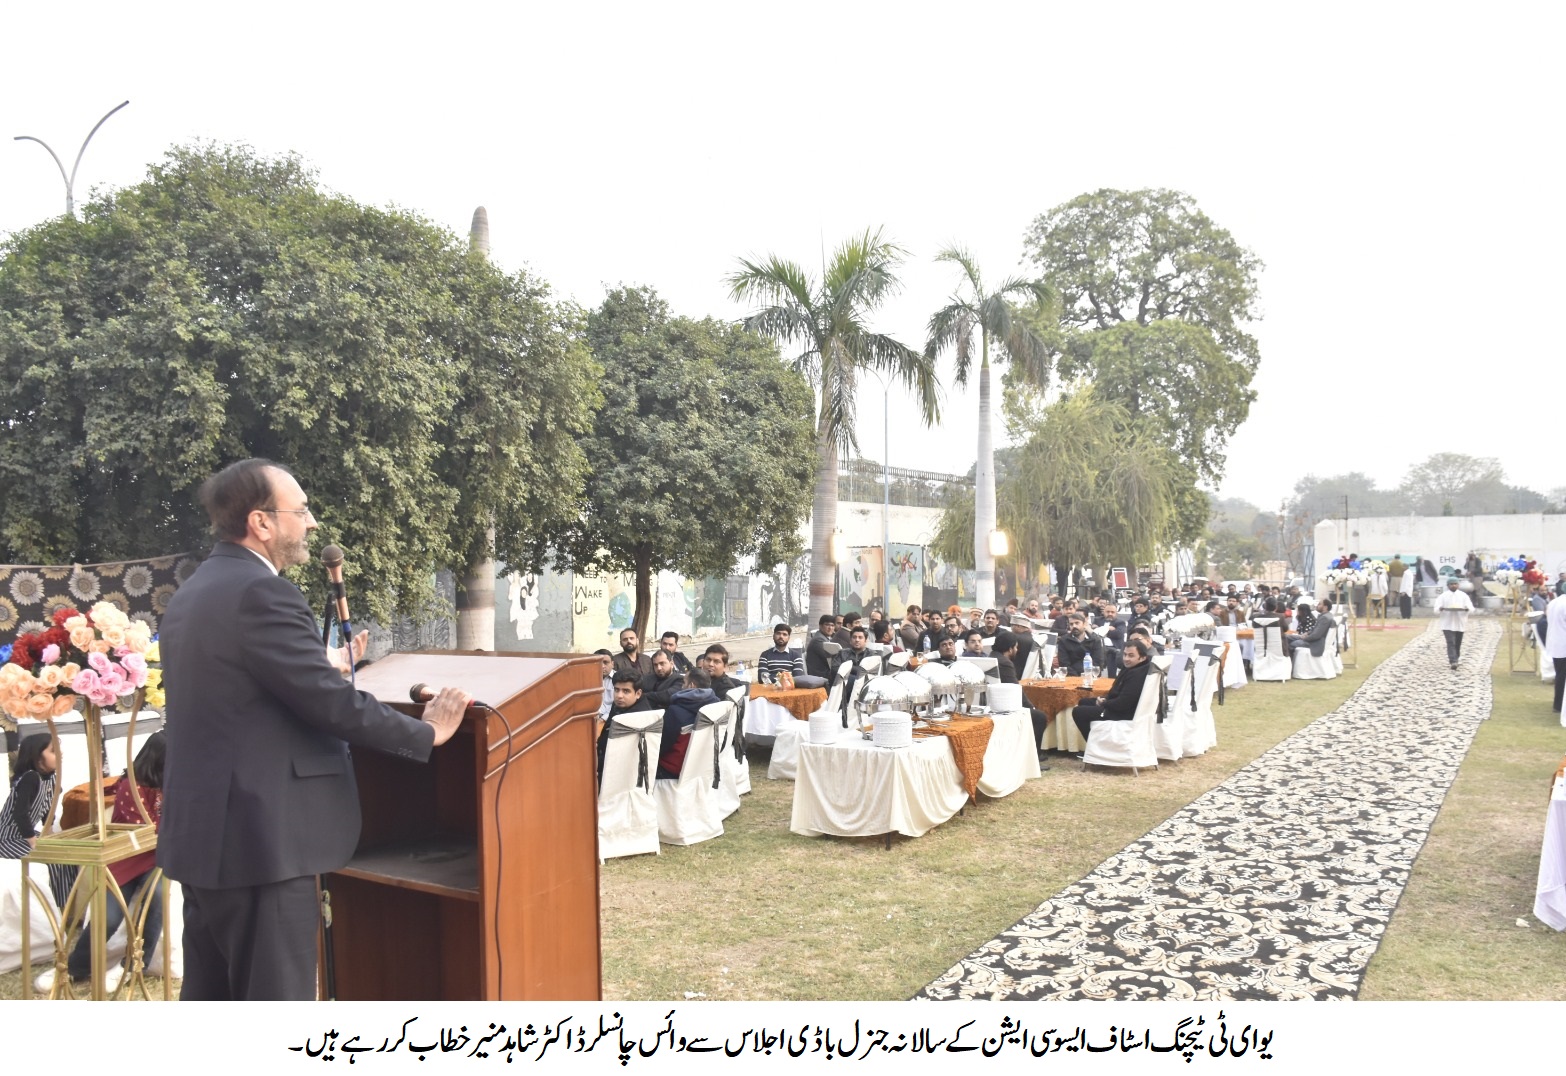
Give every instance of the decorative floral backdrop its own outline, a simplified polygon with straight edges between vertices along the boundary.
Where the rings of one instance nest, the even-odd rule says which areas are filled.
[[[182,553],[149,559],[98,564],[54,566],[0,565],[0,645],[10,644],[20,634],[43,630],[55,610],[64,606],[83,609],[98,601],[108,601],[122,610],[132,620],[147,623],[154,633],[174,591],[200,564],[200,554]]]

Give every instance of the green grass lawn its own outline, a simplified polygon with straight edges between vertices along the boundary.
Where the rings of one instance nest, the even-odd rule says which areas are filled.
[[[1566,751],[1566,732],[1551,709],[1552,688],[1531,674],[1509,673],[1506,642],[1502,640],[1492,671],[1494,702],[1491,719],[1483,723],[1438,816],[1360,991],[1363,999],[1566,1000],[1566,936],[1543,925],[1531,915],[1551,777]]]

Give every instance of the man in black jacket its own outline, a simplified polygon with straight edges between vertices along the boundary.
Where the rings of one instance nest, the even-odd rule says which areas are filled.
[[[346,866],[360,838],[360,807],[349,746],[423,762],[455,733],[471,697],[458,689],[444,688],[419,719],[399,713],[352,686],[327,658],[316,620],[297,587],[278,572],[308,560],[308,533],[317,526],[305,495],[289,471],[264,459],[238,461],[207,480],[199,493],[219,543],[172,598],[160,628],[167,706],[166,803],[155,857],[168,876],[182,883],[184,902],[184,1000],[312,1000],[316,997],[318,908],[315,877]]]
[[[729,691],[741,687],[748,688],[748,684],[733,677],[728,674],[729,653],[722,644],[714,643],[708,646],[701,659],[701,666],[708,674],[711,679],[711,688],[720,700],[727,699]]]
[[[613,677],[613,703],[599,736],[597,744],[597,770],[600,783],[603,769],[610,728],[617,716],[627,713],[646,712],[652,709],[643,695],[641,678],[632,672],[616,672]]]
[[[1083,673],[1084,657],[1091,657],[1096,670],[1105,669],[1103,641],[1098,635],[1087,630],[1085,615],[1073,612],[1068,620],[1069,632],[1058,641],[1057,661],[1066,669],[1068,675],[1078,676]]]
[[[675,692],[680,690],[684,685],[684,677],[675,669],[672,656],[666,651],[661,649],[653,654],[651,660],[652,670],[643,680],[643,693],[652,709],[666,708]]]
[[[997,673],[1002,684],[1020,684],[1015,660],[1019,652],[1019,641],[1016,634],[1002,629],[996,636],[992,654],[997,660]],[[1049,768],[1044,762],[1044,753],[1040,747],[1050,716],[1044,711],[1028,706],[1034,733],[1034,742],[1042,771]]]
[[[1089,737],[1091,722],[1102,720],[1132,720],[1139,703],[1146,678],[1152,670],[1148,646],[1139,635],[1132,635],[1127,641],[1123,657],[1123,668],[1108,692],[1102,699],[1094,699],[1073,708],[1072,717],[1085,741]]]
[[[829,683],[835,670],[836,662],[833,655],[829,653],[825,647],[825,643],[838,641],[834,638],[836,619],[832,614],[823,614],[818,621],[819,630],[809,637],[805,654],[806,671],[808,675],[819,677]]]

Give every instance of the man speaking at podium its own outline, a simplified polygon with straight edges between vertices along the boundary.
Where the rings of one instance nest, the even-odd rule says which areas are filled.
[[[471,696],[446,688],[426,707],[423,721],[403,715],[353,687],[326,654],[314,617],[300,592],[278,571],[308,561],[308,533],[317,526],[303,490],[285,467],[249,458],[231,465],[204,482],[199,495],[218,540],[209,557],[176,592],[161,623],[160,641],[167,698],[165,804],[156,862],[183,887],[185,972],[181,1000],[311,1000],[316,997],[318,908],[314,877],[343,867],[355,850],[361,828],[358,796],[348,746],[375,749],[422,762],[455,732]],[[363,636],[352,647],[362,654]]]

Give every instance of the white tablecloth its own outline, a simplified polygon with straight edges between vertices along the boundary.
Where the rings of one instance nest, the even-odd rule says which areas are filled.
[[[746,704],[745,724],[747,738],[754,737],[763,739],[776,737],[779,730],[788,723],[796,720],[795,716],[787,709],[763,697],[751,697]]]
[[[1556,779],[1547,810],[1534,909],[1534,916],[1557,931],[1566,930],[1566,778]]]
[[[892,749],[878,747],[850,729],[833,744],[801,744],[790,828],[800,835],[877,836],[894,832],[917,838],[958,813],[968,801],[949,743],[943,736],[915,740],[911,747]]]
[[[1037,747],[1034,743],[1030,711],[1024,710],[990,714],[995,726],[986,750],[983,769],[978,785],[979,792],[994,799],[1006,796],[1020,788],[1025,780],[1041,777]]]

